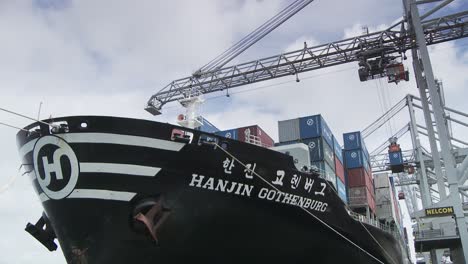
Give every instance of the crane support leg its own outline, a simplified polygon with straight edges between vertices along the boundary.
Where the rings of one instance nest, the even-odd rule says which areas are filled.
[[[410,95],[407,95],[407,101],[410,117],[410,127],[411,135],[413,146],[416,151],[417,157],[418,162],[419,160],[419,171],[420,183],[419,185],[421,193],[421,197],[422,203],[424,207],[429,207],[432,203],[428,182],[426,169],[422,153],[418,132],[416,125],[416,120],[411,98]]]
[[[457,260],[457,263],[468,263],[468,232],[464,214],[462,207],[462,202],[458,190],[458,174],[455,166],[455,162],[451,150],[451,143],[450,145],[448,130],[445,124],[445,120],[433,73],[430,59],[422,27],[418,9],[415,0],[409,0],[410,5],[405,5],[409,8],[412,28],[415,32],[416,41],[419,47],[419,54],[424,72],[425,80],[432,100],[433,110],[440,142],[442,156],[443,158],[450,191],[449,199],[454,208],[456,221],[463,251],[463,259]]]

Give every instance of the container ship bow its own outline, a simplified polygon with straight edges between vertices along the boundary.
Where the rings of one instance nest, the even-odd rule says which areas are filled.
[[[51,251],[57,248],[54,242],[56,238],[68,263],[181,263],[188,258],[203,259],[205,263],[225,263],[233,259],[248,263],[310,263],[403,263],[403,251],[399,242],[392,234],[353,219],[331,183],[309,170],[297,171],[292,157],[266,148],[168,124],[144,120],[98,116],[73,116],[44,121],[56,124],[51,127],[42,123],[33,123],[17,134],[19,152],[45,211],[37,223],[27,225],[26,230]]]

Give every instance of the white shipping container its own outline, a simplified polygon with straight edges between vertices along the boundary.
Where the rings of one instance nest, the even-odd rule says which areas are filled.
[[[373,174],[374,182],[375,189],[382,188],[389,188],[390,184],[389,179],[389,174],[387,173],[381,173],[377,174]]]
[[[282,121],[278,121],[279,142],[286,142],[298,140],[300,139],[300,128],[299,119],[297,118],[295,119],[286,120]]]
[[[382,204],[386,203],[390,201],[391,203],[390,190],[389,188],[376,188],[375,191],[375,195],[376,205]]]
[[[386,201],[388,202],[384,202],[378,203],[376,205],[376,215],[379,220],[384,220],[390,222],[393,220],[392,207],[391,201]]]
[[[292,156],[297,169],[299,170],[303,168],[305,166],[310,166],[311,163],[310,158],[310,152],[308,146],[302,143],[295,143],[293,144],[286,145],[271,147],[270,149]]]
[[[376,211],[376,215],[379,220],[384,220],[388,222],[394,221],[399,224],[399,219],[397,210],[400,208],[395,208],[395,206],[398,206],[398,203],[391,188],[390,187],[382,188],[377,188],[376,186],[375,193]],[[385,177],[380,177],[383,178]]]

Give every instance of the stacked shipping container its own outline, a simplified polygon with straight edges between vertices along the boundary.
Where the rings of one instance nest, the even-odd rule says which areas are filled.
[[[344,169],[343,160],[342,150],[340,145],[336,138],[333,135],[334,151],[334,158],[335,170],[337,187],[338,193],[341,199],[347,203],[348,202],[347,195],[347,191],[345,177],[345,173]]]
[[[389,153],[389,157],[390,167],[393,173],[399,173],[404,171],[403,158],[401,150],[398,151],[390,152]]]
[[[280,121],[278,122],[279,138],[280,143],[277,145],[286,145],[299,143],[303,143],[308,146],[310,157],[310,166],[316,166],[321,172],[322,177],[328,180],[334,185],[342,199],[346,202],[346,190],[344,182],[344,175],[342,151],[340,146],[323,117],[320,115],[315,115]]]
[[[274,140],[262,129],[257,125],[243,127],[227,130],[219,131],[214,134],[239,141],[253,144],[268,148],[274,146]]]
[[[388,173],[382,173],[374,175],[375,194],[376,206],[376,215],[378,220],[383,223],[387,224],[391,224],[396,223],[401,231],[402,224],[401,219],[400,208],[398,204],[398,200],[396,196],[396,189],[394,188],[393,179]]]
[[[393,177],[389,177],[390,185],[390,189],[392,193],[393,203],[394,212],[395,216],[395,219],[398,224],[400,228],[400,231],[404,231],[402,229],[403,225],[402,220],[402,215],[401,208],[398,203],[398,199],[396,198],[397,194],[397,191],[394,182]]]
[[[194,129],[204,132],[211,133],[215,133],[219,131],[219,129],[214,125],[203,117],[200,117],[200,118],[202,125]]]
[[[360,132],[352,132],[343,134],[344,148],[344,155],[345,172],[347,180],[347,184],[349,189],[349,203],[351,207],[369,207],[370,211],[375,212],[375,201],[374,188],[369,160],[369,154],[363,140]]]
[[[302,143],[292,143],[294,144],[280,145],[270,148],[273,150],[292,156],[293,158],[294,163],[297,169],[299,170],[303,169],[304,166],[310,166],[310,152],[308,146]]]

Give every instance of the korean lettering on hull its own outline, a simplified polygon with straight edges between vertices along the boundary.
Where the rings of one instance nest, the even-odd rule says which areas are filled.
[[[219,169],[219,175],[206,176],[192,172],[191,179],[187,178],[189,187],[203,189],[215,192],[227,193],[248,198],[267,200],[299,207],[309,210],[313,210],[324,213],[328,208],[328,203],[322,199],[330,193],[330,187],[322,180],[307,174],[277,169],[273,177],[261,178],[270,183],[265,187],[254,185],[253,179],[260,176],[254,172],[260,169],[258,162],[246,161],[246,165],[238,163],[235,159],[228,156],[220,162]]]

